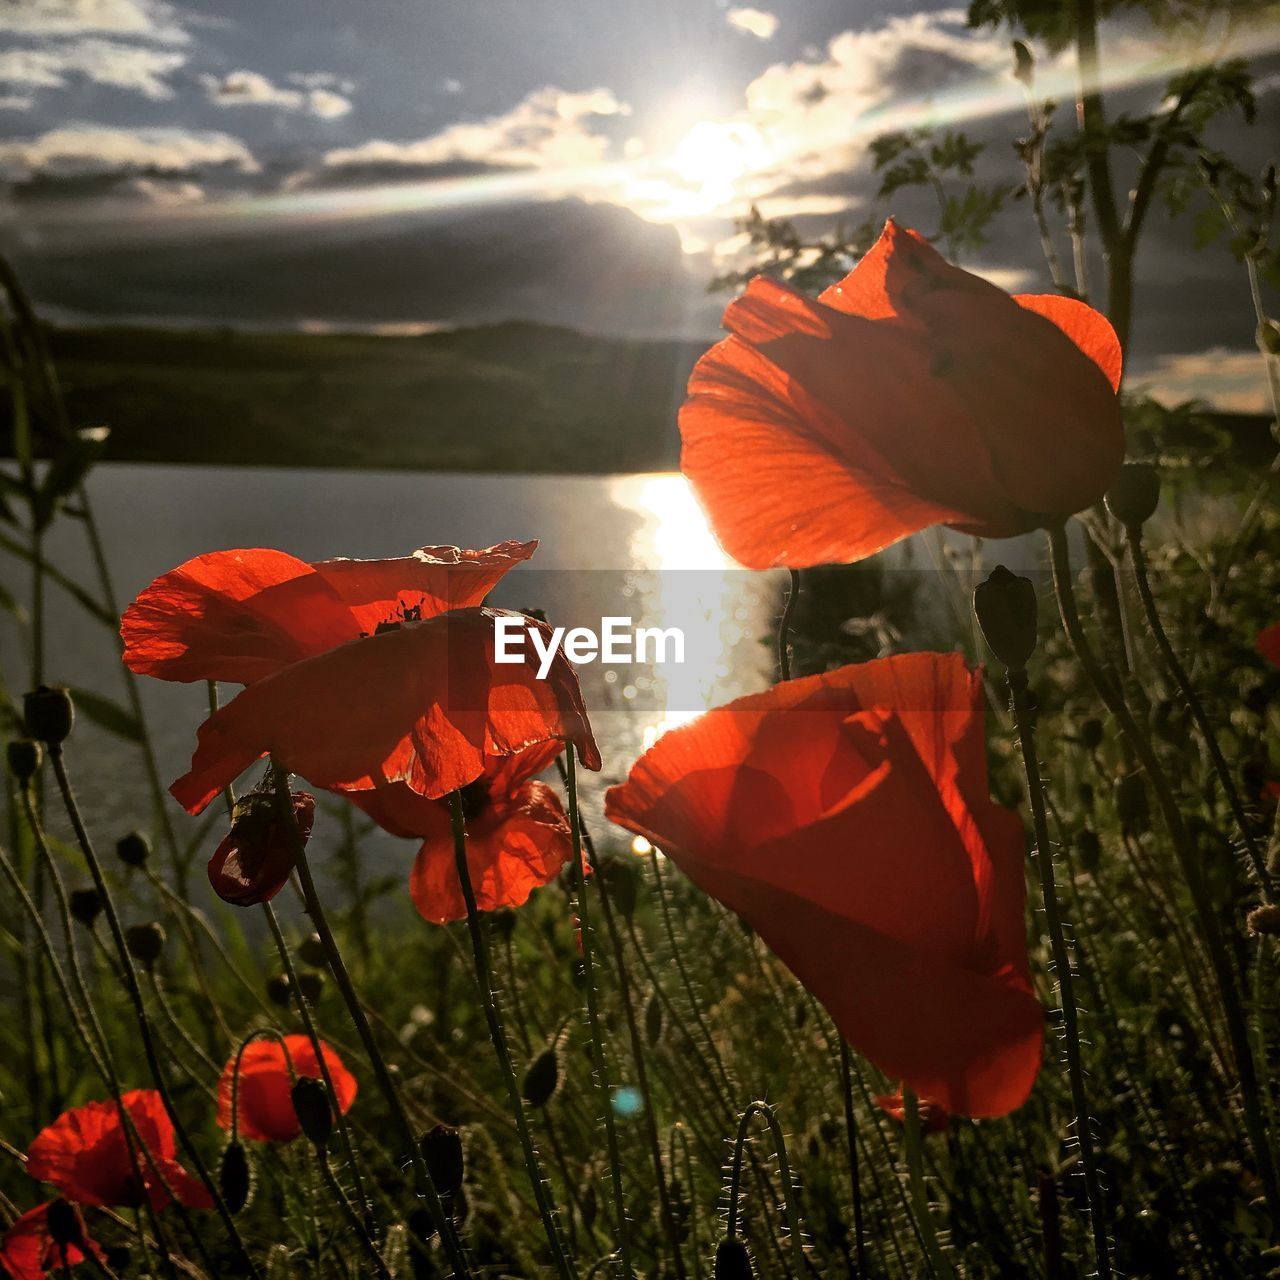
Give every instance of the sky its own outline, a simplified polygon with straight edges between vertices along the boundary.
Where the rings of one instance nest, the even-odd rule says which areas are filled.
[[[984,179],[1018,181],[1011,140],[1026,129],[1025,95],[1012,76],[1008,32],[968,30],[962,9],[895,0],[762,0],[759,7],[722,0],[52,0],[0,0],[0,246],[18,262],[43,312],[53,320],[420,332],[436,327],[517,319],[569,325],[590,332],[698,339],[713,337],[725,296],[707,291],[711,276],[746,260],[735,222],[753,203],[810,231],[890,213],[929,234],[932,208],[911,195],[885,207],[866,159],[869,141],[884,130],[926,123],[960,126],[989,145],[978,167]],[[1131,363],[1166,396],[1205,395],[1228,408],[1262,409],[1263,389],[1245,277],[1221,252],[1195,253],[1189,228],[1155,216],[1139,265],[1139,317]],[[1112,109],[1146,110],[1159,100],[1166,73],[1195,60],[1197,43],[1119,24],[1103,31]],[[1217,139],[1248,165],[1261,166],[1280,131],[1280,31],[1275,24],[1234,32],[1234,47],[1255,60],[1263,90],[1256,129],[1228,126]],[[962,262],[1014,291],[1050,288],[1035,230],[1022,201],[999,218],[988,246]],[[1069,96],[1070,65],[1040,50],[1039,84]]]

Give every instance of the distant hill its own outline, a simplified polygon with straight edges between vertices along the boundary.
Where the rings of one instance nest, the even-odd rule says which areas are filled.
[[[690,370],[704,344],[594,337],[566,329],[526,323],[503,323],[410,337],[123,328],[59,329],[50,336],[72,418],[78,425],[107,424],[112,430],[108,458],[136,461],[477,471],[606,472],[674,469],[678,464],[676,417]]]

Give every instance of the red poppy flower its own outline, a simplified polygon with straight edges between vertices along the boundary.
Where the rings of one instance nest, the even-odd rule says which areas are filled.
[[[922,1133],[927,1136],[943,1132],[948,1128],[950,1118],[945,1109],[926,1099],[917,1099],[917,1109]],[[882,1111],[900,1124],[905,1125],[905,1106],[902,1092],[900,1088],[894,1093],[889,1095],[874,1095],[874,1101]]]
[[[140,1152],[141,1174],[135,1169],[115,1101],[94,1101],[65,1112],[35,1138],[27,1152],[27,1172],[35,1178],[54,1184],[65,1198],[83,1205],[139,1207],[145,1194],[154,1208],[161,1209],[174,1199],[191,1208],[211,1208],[209,1191],[177,1161],[175,1131],[157,1091],[144,1089],[126,1092],[121,1099],[149,1156]]]
[[[1259,653],[1268,661],[1275,665],[1280,666],[1280,622],[1265,629],[1258,634],[1256,642]]]
[[[310,1037],[298,1033],[284,1036],[284,1047],[274,1038],[256,1039],[248,1044],[241,1056],[237,1102],[240,1135],[258,1141],[290,1142],[302,1132],[290,1096],[295,1077],[324,1078]],[[321,1040],[321,1047],[341,1113],[346,1114],[353,1104],[358,1088],[356,1079],[347,1069],[336,1051]],[[229,1132],[232,1126],[231,1095],[235,1061],[234,1055],[226,1064],[218,1085],[218,1124]]]
[[[303,562],[270,550],[234,551],[199,557],[151,584],[129,608],[122,623],[126,661],[133,670],[175,680],[244,680],[250,685],[202,725],[191,769],[170,791],[190,812],[198,812],[249,765],[270,751],[286,769],[330,790],[361,791],[399,782],[432,799],[458,789],[482,775],[486,757],[511,754],[556,737],[574,742],[586,768],[600,768],[573,667],[559,653],[546,680],[538,680],[531,664],[498,665],[494,656],[493,622],[503,612],[474,607],[503,572],[531,554],[534,544],[508,543],[479,553],[431,547],[403,560]]]
[[[1018,818],[990,801],[986,774],[981,680],[958,656],[921,653],[892,657],[790,682],[721,707],[663,736],[606,795],[606,815],[655,844],[698,885],[745,920],[830,1012],[845,1038],[883,1069],[950,1112],[976,1116],[1002,1115],[1023,1103],[1039,1069],[1044,1018],[1031,989],[1024,930],[1023,832]]]
[[[215,851],[208,865],[208,875],[212,888],[226,902],[240,906],[254,905],[271,900],[287,882],[295,864],[295,834],[278,821],[274,793],[253,791],[237,800],[231,828]],[[291,792],[296,826],[304,844],[309,839],[314,822],[315,800],[308,792]]]
[[[85,1249],[91,1251],[100,1262],[104,1260],[103,1250],[88,1235],[77,1210],[70,1208],[79,1234],[78,1243],[68,1243],[64,1248],[55,1241],[48,1224],[48,1215],[52,1202],[47,1202],[23,1214],[9,1227],[0,1243],[0,1274],[15,1280],[40,1280],[52,1273],[60,1274],[63,1265],[74,1266],[87,1260]]]
[[[756,277],[726,311],[723,322],[731,335],[698,360],[681,413],[682,469],[698,493],[720,542],[740,563],[755,568],[854,562],[934,523],[992,537],[1011,537],[1098,501],[1123,463],[1124,440],[1118,396],[1122,352],[1108,320],[1081,302],[1056,296],[1010,295],[945,261],[917,234],[889,222],[876,245],[845,279],[814,300],[766,277]]]
[[[487,758],[482,776],[462,789],[467,833],[467,861],[479,911],[520,907],[534,889],[549,883],[572,857],[571,827],[556,792],[534,777],[550,765],[562,747],[559,742],[540,743],[512,756]],[[456,869],[449,802],[422,798],[402,784],[370,792],[350,793],[347,797],[393,835],[423,840],[410,875],[410,895],[423,919],[441,924],[467,917]]]

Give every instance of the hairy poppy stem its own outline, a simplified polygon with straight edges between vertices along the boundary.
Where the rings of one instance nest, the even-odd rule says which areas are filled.
[[[784,1219],[787,1224],[791,1257],[791,1275],[798,1278],[808,1271],[800,1220],[795,1202],[795,1190],[783,1132],[774,1108],[765,1101],[755,1100],[745,1109],[740,1118],[734,1146],[728,1190],[728,1204],[726,1235],[730,1240],[737,1237],[743,1156],[749,1139],[751,1120],[758,1115],[765,1120],[774,1143],[779,1175],[782,1182]]]
[[[457,1277],[470,1277],[472,1273],[451,1221],[445,1213],[438,1192],[414,1134],[408,1114],[373,1033],[329,924],[316,888],[294,812],[286,771],[272,758],[271,767],[276,803],[280,820],[292,834],[296,856],[295,863],[307,912],[319,937],[330,967],[386,1102],[400,1129],[420,1185],[419,1193],[424,1201]]]
[[[1010,667],[1007,674],[1032,813],[1035,842],[1035,859],[1059,995],[1069,1083],[1096,1263],[1099,1280],[1108,1280],[1112,1274],[1107,1212],[1099,1175],[1087,1097],[1071,956],[1067,943],[1058,899],[1047,820],[1044,791],[1035,746],[1034,729],[1025,667]]]
[[[791,568],[789,587],[779,624],[777,646],[779,672],[781,681],[791,680],[790,630],[801,587],[800,570]]]
[[[918,1101],[914,1092],[904,1082],[901,1087],[903,1110],[905,1146],[910,1194],[914,1215],[918,1223],[931,1269],[938,1280],[954,1280],[955,1273],[939,1242],[924,1177],[922,1131]]]
[[[635,1062],[636,1080],[644,1106],[644,1125],[653,1167],[654,1184],[658,1191],[658,1213],[671,1248],[672,1264],[676,1269],[677,1280],[686,1280],[685,1259],[676,1236],[676,1222],[672,1210],[666,1172],[662,1164],[662,1141],[658,1136],[658,1117],[654,1114],[653,1095],[640,1041],[640,1028],[636,1020],[635,1002],[631,997],[631,980],[627,973],[626,957],[622,950],[622,935],[603,881],[598,881],[600,906],[613,951],[613,962],[617,969],[618,991],[627,1025],[627,1037],[631,1043],[631,1059]],[[592,955],[585,901],[586,884],[581,872],[583,848],[593,871],[598,877],[600,865],[595,855],[595,846],[577,803],[577,774],[571,749],[555,759],[568,801],[568,811],[576,839],[573,848],[573,881],[579,902],[582,933],[582,961],[588,965],[588,956]],[[595,994],[594,969],[588,969],[588,990],[593,1001]],[[603,1043],[598,1056],[604,1061]],[[612,1106],[607,1113],[612,1124]]]
[[[526,1111],[515,1076],[509,1049],[497,1007],[487,946],[467,863],[465,821],[460,793],[452,792],[449,798],[457,873],[467,912],[467,925],[488,1028],[511,1104],[527,1170],[546,1237],[557,1269],[563,1280],[572,1280],[576,1271],[564,1248],[533,1144]]]
[[[841,1072],[841,1087],[847,1141],[854,1221],[854,1246],[859,1280],[864,1280],[869,1275],[866,1256],[862,1198],[858,1151],[858,1130],[853,1095],[851,1050],[844,1038],[836,1028],[839,1045]]]
[[[158,1056],[136,971],[115,905],[83,821],[67,774],[61,745],[50,743],[47,748],[66,810],[78,843],[100,897],[116,949],[121,971],[140,1031],[144,1052],[152,1077],[180,1144],[210,1196],[226,1231],[251,1276],[258,1280],[262,1274],[249,1252],[216,1182],[211,1176],[181,1117],[173,1103],[167,1080]]]
[[[1181,871],[1189,887],[1199,926],[1208,950],[1234,1055],[1247,1134],[1253,1153],[1273,1232],[1280,1233],[1280,1192],[1273,1155],[1261,1109],[1258,1077],[1245,1017],[1236,984],[1236,974],[1222,934],[1219,920],[1171,785],[1147,736],[1140,730],[1122,694],[1102,668],[1084,630],[1075,600],[1066,530],[1062,524],[1048,529],[1054,585],[1064,629],[1073,649],[1102,700],[1116,720],[1143,767],[1152,786]]]
[[[572,846],[572,864],[571,881],[577,901],[587,1008],[594,1069],[604,1114],[607,1147],[611,1169],[611,1186],[618,1234],[620,1259],[625,1277],[632,1276],[630,1233],[622,1182],[622,1170],[603,1034],[600,1024],[595,978],[588,891],[582,869],[582,821],[578,806],[574,746],[570,743],[565,747],[564,773]],[[659,1151],[656,1172],[662,1203],[669,1213]],[[671,1241],[679,1274],[683,1275],[683,1264],[677,1243],[672,1236]],[[633,1034],[635,1026],[628,999],[628,1020]],[[638,1034],[634,1042],[638,1057]],[[646,1110],[651,1100],[645,1099]]]
[[[1256,840],[1236,786],[1208,716],[1162,625],[1150,585],[1140,525],[1126,527],[1126,537],[1142,607],[1158,648],[1173,679],[1183,697],[1202,736],[1218,780],[1244,842],[1253,873],[1265,900],[1270,900],[1273,889],[1272,878],[1268,872],[1263,854]]]

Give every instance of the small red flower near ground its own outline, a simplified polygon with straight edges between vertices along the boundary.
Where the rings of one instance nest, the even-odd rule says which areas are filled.
[[[467,835],[467,863],[479,911],[521,907],[533,890],[550,882],[573,855],[569,822],[556,792],[534,776],[549,766],[561,749],[560,742],[543,742],[512,756],[487,758],[483,775],[462,789]],[[446,800],[427,800],[402,784],[370,792],[350,793],[347,797],[393,835],[423,840],[410,876],[410,893],[418,912],[428,921],[441,924],[466,917],[466,909],[456,869],[450,805]]]
[[[730,336],[701,357],[693,372],[680,418],[683,471],[694,487],[725,550],[749,568],[801,567],[857,561],[927,526],[940,523],[988,537],[1010,536],[1067,516],[1100,499],[1123,462],[1124,438],[1118,399],[1122,352],[1108,320],[1081,302],[1052,295],[1011,295],[945,261],[922,237],[889,221],[878,242],[847,277],[814,300],[764,276],[756,277],[724,313]]]
[[[999,1116],[1021,1106],[1040,1070],[1044,1019],[1030,982],[1024,927],[1023,831],[1018,818],[991,802],[987,785],[981,680],[958,656],[916,652],[789,682],[724,706],[664,735],[605,796],[607,817],[655,844],[699,886],[745,920],[830,1012],[844,1037],[886,1072],[953,1114]]]
[[[309,1036],[293,1033],[284,1037],[284,1047],[274,1038],[255,1039],[246,1046],[241,1056],[237,1095],[238,1131],[244,1137],[259,1141],[290,1142],[302,1132],[290,1097],[295,1077],[324,1078]],[[321,1047],[341,1112],[346,1115],[354,1102],[358,1087],[355,1077],[348,1071],[337,1052],[321,1040]],[[232,1084],[236,1061],[233,1056],[226,1064],[218,1085],[218,1124],[228,1132],[232,1127]]]
[[[100,1262],[104,1260],[103,1250],[88,1236],[83,1222],[74,1206],[64,1205],[78,1234],[77,1242],[59,1245],[49,1227],[48,1217],[52,1202],[47,1202],[23,1214],[9,1227],[0,1243],[0,1274],[12,1280],[41,1280],[49,1274],[62,1274],[63,1265],[74,1266],[88,1260],[85,1251],[91,1251]]]
[[[53,1183],[69,1201],[97,1207],[139,1207],[145,1195],[154,1208],[163,1209],[173,1198],[191,1208],[207,1209],[213,1204],[206,1188],[178,1162],[175,1133],[158,1091],[142,1089],[124,1093],[121,1099],[147,1152],[139,1152],[141,1175],[134,1165],[115,1101],[94,1101],[65,1112],[34,1139],[27,1152],[27,1172],[36,1179]]]
[[[917,1099],[917,1106],[920,1122],[921,1132],[927,1136],[944,1132],[949,1125],[950,1117],[945,1109],[926,1099]],[[900,1124],[905,1124],[905,1106],[902,1092],[900,1088],[895,1093],[887,1095],[874,1095],[874,1101],[882,1111]]]
[[[257,549],[215,553],[197,558],[158,579],[133,602],[122,621],[126,663],[135,671],[173,680],[239,680],[249,685],[201,726],[191,770],[170,789],[188,811],[197,812],[254,761],[271,752],[284,768],[332,791],[365,791],[399,782],[432,799],[460,789],[482,775],[487,757],[508,755],[553,738],[574,742],[586,768],[598,769],[600,763],[573,669],[559,654],[546,680],[537,679],[532,664],[497,665],[492,630],[502,612],[475,606],[509,568],[531,555],[535,544],[508,543],[479,552],[434,546],[400,560],[303,562],[276,551]]]
[[[275,794],[254,791],[237,800],[231,830],[218,846],[208,865],[208,876],[214,891],[226,902],[240,906],[259,904],[271,900],[287,882],[296,861],[296,834],[277,819]],[[306,792],[291,792],[297,831],[305,845],[314,824],[315,799]]]
[[[1256,643],[1259,653],[1268,661],[1275,665],[1280,666],[1280,622],[1265,629],[1258,634]]]

